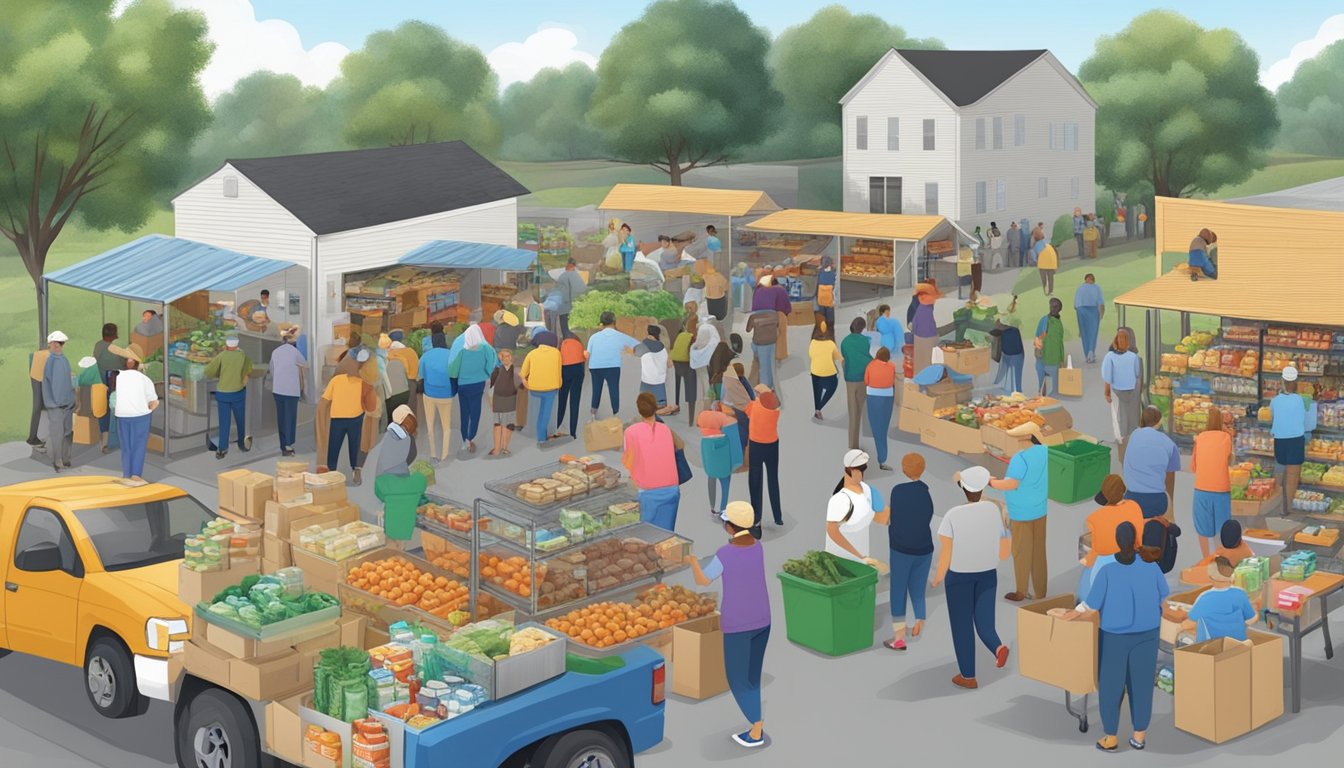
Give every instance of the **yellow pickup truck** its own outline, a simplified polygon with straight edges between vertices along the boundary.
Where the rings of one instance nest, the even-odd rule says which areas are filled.
[[[171,659],[190,635],[191,609],[178,598],[178,570],[186,539],[214,517],[210,510],[183,490],[158,483],[131,487],[112,477],[66,476],[0,487],[0,558],[6,586],[0,597],[0,649],[25,653],[85,669],[87,697],[98,713],[114,719],[144,712],[150,698],[171,701],[176,676]]]

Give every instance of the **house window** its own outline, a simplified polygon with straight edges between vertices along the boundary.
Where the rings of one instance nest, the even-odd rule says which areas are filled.
[[[1025,146],[1026,142],[1026,114],[1016,114],[1014,117],[1014,146],[1018,147]]]
[[[1052,150],[1056,149],[1055,130],[1055,123],[1051,122],[1048,125],[1048,149]]]
[[[1038,198],[1044,198],[1048,197],[1048,177],[1038,177]]]
[[[869,177],[870,213],[877,213],[898,214],[902,212],[902,177]]]
[[[1080,197],[1080,182],[1079,177],[1075,176],[1071,178],[1071,199],[1076,200]]]
[[[992,129],[992,147],[996,150],[1000,150],[1004,148],[1004,125],[1002,117],[994,117]]]
[[[926,151],[931,151],[935,149],[935,120],[926,118],[923,122],[923,149]]]
[[[938,184],[934,182],[925,183],[925,213],[931,215],[936,215],[938,212]]]
[[[1077,143],[1078,123],[1064,123],[1063,149],[1067,151],[1076,151],[1078,148]]]
[[[977,117],[975,125],[975,148],[978,150],[984,150],[986,147],[986,141],[985,120]]]
[[[866,116],[861,116],[856,118],[856,149],[865,151],[868,147],[868,120]]]
[[[995,198],[995,211],[1004,211],[1006,208],[1006,180],[1000,179],[996,181]]]
[[[982,214],[986,213],[987,205],[987,183],[983,182],[977,182],[975,190],[976,194],[976,214]]]
[[[235,176],[227,176],[223,178],[223,196],[227,198],[238,198],[238,178]]]
[[[887,147],[888,151],[899,151],[899,117],[889,117],[887,120]]]

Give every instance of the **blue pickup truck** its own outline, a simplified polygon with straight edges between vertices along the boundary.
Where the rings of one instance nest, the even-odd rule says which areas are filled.
[[[603,660],[569,659],[566,674],[424,731],[406,734],[403,768],[433,768],[450,765],[454,768],[631,768],[635,755],[663,741],[665,708],[665,666],[661,655],[641,645],[622,655]],[[264,703],[249,701],[210,682],[185,674],[178,690],[174,719],[176,755],[180,768],[261,768],[264,753]]]

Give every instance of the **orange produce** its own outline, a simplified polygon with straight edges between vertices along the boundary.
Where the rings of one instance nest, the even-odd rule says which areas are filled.
[[[392,557],[381,560],[365,562],[351,570],[346,577],[347,584],[384,599],[398,606],[414,606],[440,617],[444,617],[466,604],[469,596],[468,588],[458,581],[424,572],[405,557]]]
[[[571,639],[593,648],[605,648],[643,637],[660,629],[665,629],[683,621],[711,614],[716,610],[716,601],[713,595],[700,595],[684,588],[659,586],[642,593],[635,604],[612,602],[602,602],[574,610],[545,622],[546,626],[564,634]]]

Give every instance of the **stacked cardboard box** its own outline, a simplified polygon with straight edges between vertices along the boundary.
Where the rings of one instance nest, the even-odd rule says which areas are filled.
[[[287,698],[311,689],[316,658],[322,650],[343,645],[358,646],[362,644],[365,627],[364,618],[346,617],[338,621],[328,622],[264,641],[240,635],[218,625],[198,621],[196,635],[186,644],[185,664],[188,671],[255,701],[270,701]]]
[[[275,477],[244,469],[240,469],[218,473],[219,510],[258,521],[263,518],[266,502],[273,497]]]
[[[359,519],[359,511],[346,497],[345,476],[337,472],[314,474],[306,472],[306,465],[281,462],[275,482],[274,498],[265,504],[263,516],[264,531],[262,568],[265,573],[296,564],[304,569],[306,581],[312,588],[334,594],[342,572],[338,577],[315,561],[296,562],[293,545],[297,540],[299,530],[315,525],[325,528],[335,528]]]
[[[956,383],[947,379],[925,387],[912,382],[906,382],[901,395],[901,408],[897,425],[901,430],[917,433],[924,444],[951,453],[981,453],[984,449],[979,429],[965,426],[933,415],[937,411],[953,407],[971,400],[972,388],[970,382]]]

